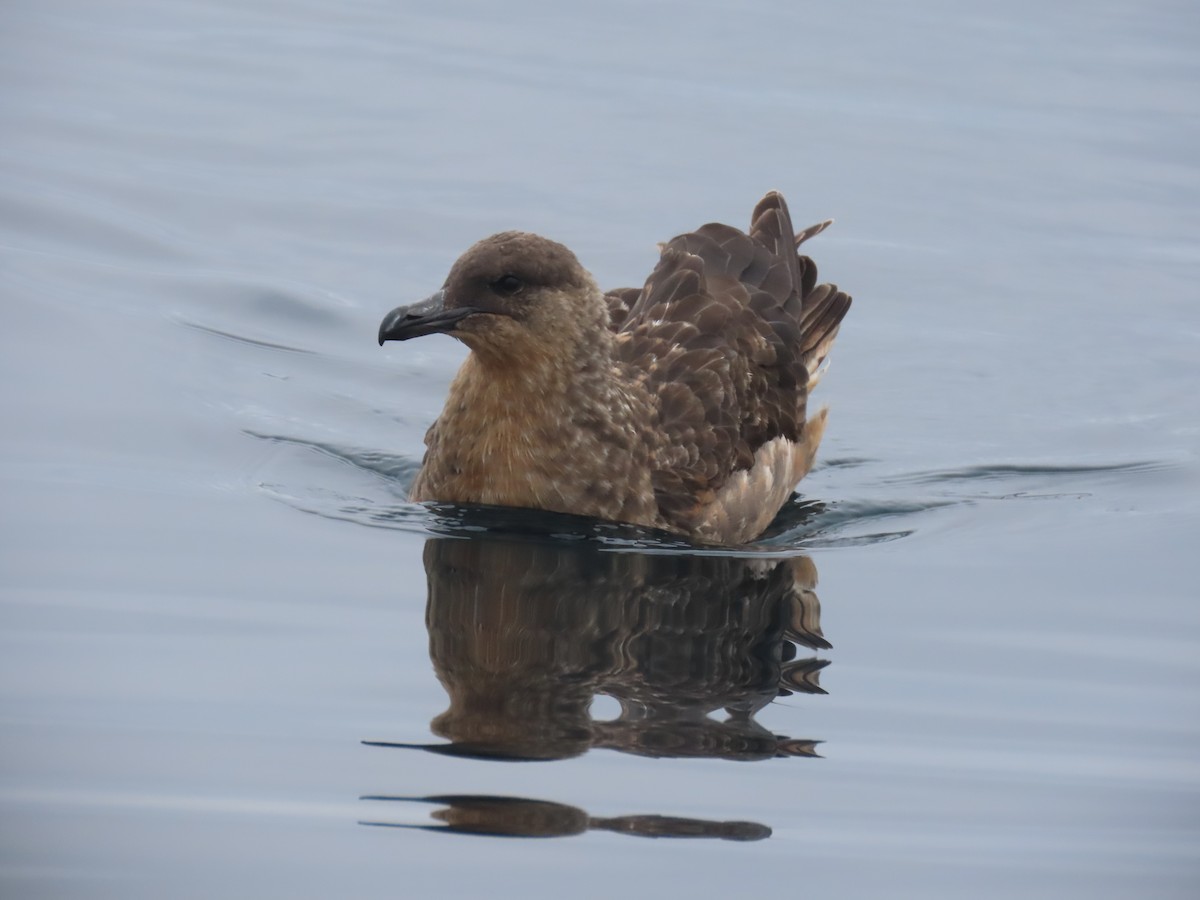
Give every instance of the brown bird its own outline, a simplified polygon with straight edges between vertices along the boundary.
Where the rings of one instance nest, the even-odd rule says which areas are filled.
[[[441,289],[423,302],[390,311],[379,327],[379,343],[442,332],[459,339],[472,350],[452,382],[445,409],[426,434],[427,451],[409,499],[544,509],[658,528],[710,543],[740,544],[761,534],[812,465],[825,425],[826,409],[808,418],[806,404],[851,298],[831,284],[817,284],[816,265],[795,248],[832,224],[828,220],[794,235],[785,199],[772,191],[755,206],[748,235],[727,225],[710,223],[661,245],[661,258],[643,287],[603,292],[568,248],[532,233],[505,232],[483,239],[458,258]]]

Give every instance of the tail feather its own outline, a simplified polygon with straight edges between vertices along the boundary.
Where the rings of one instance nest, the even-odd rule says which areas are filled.
[[[851,298],[833,285],[820,285],[804,300],[804,311],[800,322],[801,334],[800,347],[803,361],[809,375],[809,389],[814,388],[819,380],[819,373],[826,359],[839,330],[840,324],[851,304]]]
[[[807,240],[818,235],[834,223],[834,219],[829,219],[813,225],[795,234],[794,246],[798,248],[803,243]]]
[[[805,477],[813,466],[820,443],[825,430],[828,411],[828,407],[823,407],[805,422],[798,446],[792,460],[792,481],[789,483],[793,486]]]

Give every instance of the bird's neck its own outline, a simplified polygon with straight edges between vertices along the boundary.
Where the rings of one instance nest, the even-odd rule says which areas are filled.
[[[429,447],[425,466],[413,486],[412,498],[536,508],[629,521],[641,521],[651,514],[635,504],[653,496],[649,480],[648,450],[639,424],[651,416],[649,399],[614,366],[611,355],[589,354],[569,364],[562,361],[530,359],[520,366],[495,367],[471,354],[452,383],[446,407],[427,439]]]
[[[577,347],[566,353],[561,346],[551,349],[533,345],[524,352],[499,358],[481,350],[473,350],[460,369],[450,387],[450,394],[446,409],[476,410],[480,416],[498,424],[501,417],[523,421],[551,418],[571,419],[570,412],[592,402],[604,402],[604,394],[613,389],[614,369],[611,342],[606,340],[590,346]]]

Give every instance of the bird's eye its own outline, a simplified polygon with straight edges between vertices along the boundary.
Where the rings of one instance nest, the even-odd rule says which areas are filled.
[[[511,274],[506,274],[491,283],[491,288],[497,293],[504,295],[512,295],[518,293],[524,286],[521,279]]]

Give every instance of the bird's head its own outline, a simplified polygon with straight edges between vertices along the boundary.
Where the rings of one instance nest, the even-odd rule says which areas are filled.
[[[395,308],[384,317],[379,330],[379,342],[400,341],[435,333],[446,333],[460,340],[488,361],[516,362],[561,351],[573,352],[588,335],[607,331],[607,307],[593,280],[571,251],[563,245],[531,233],[503,232],[479,241],[457,260],[440,290],[419,303]]]

